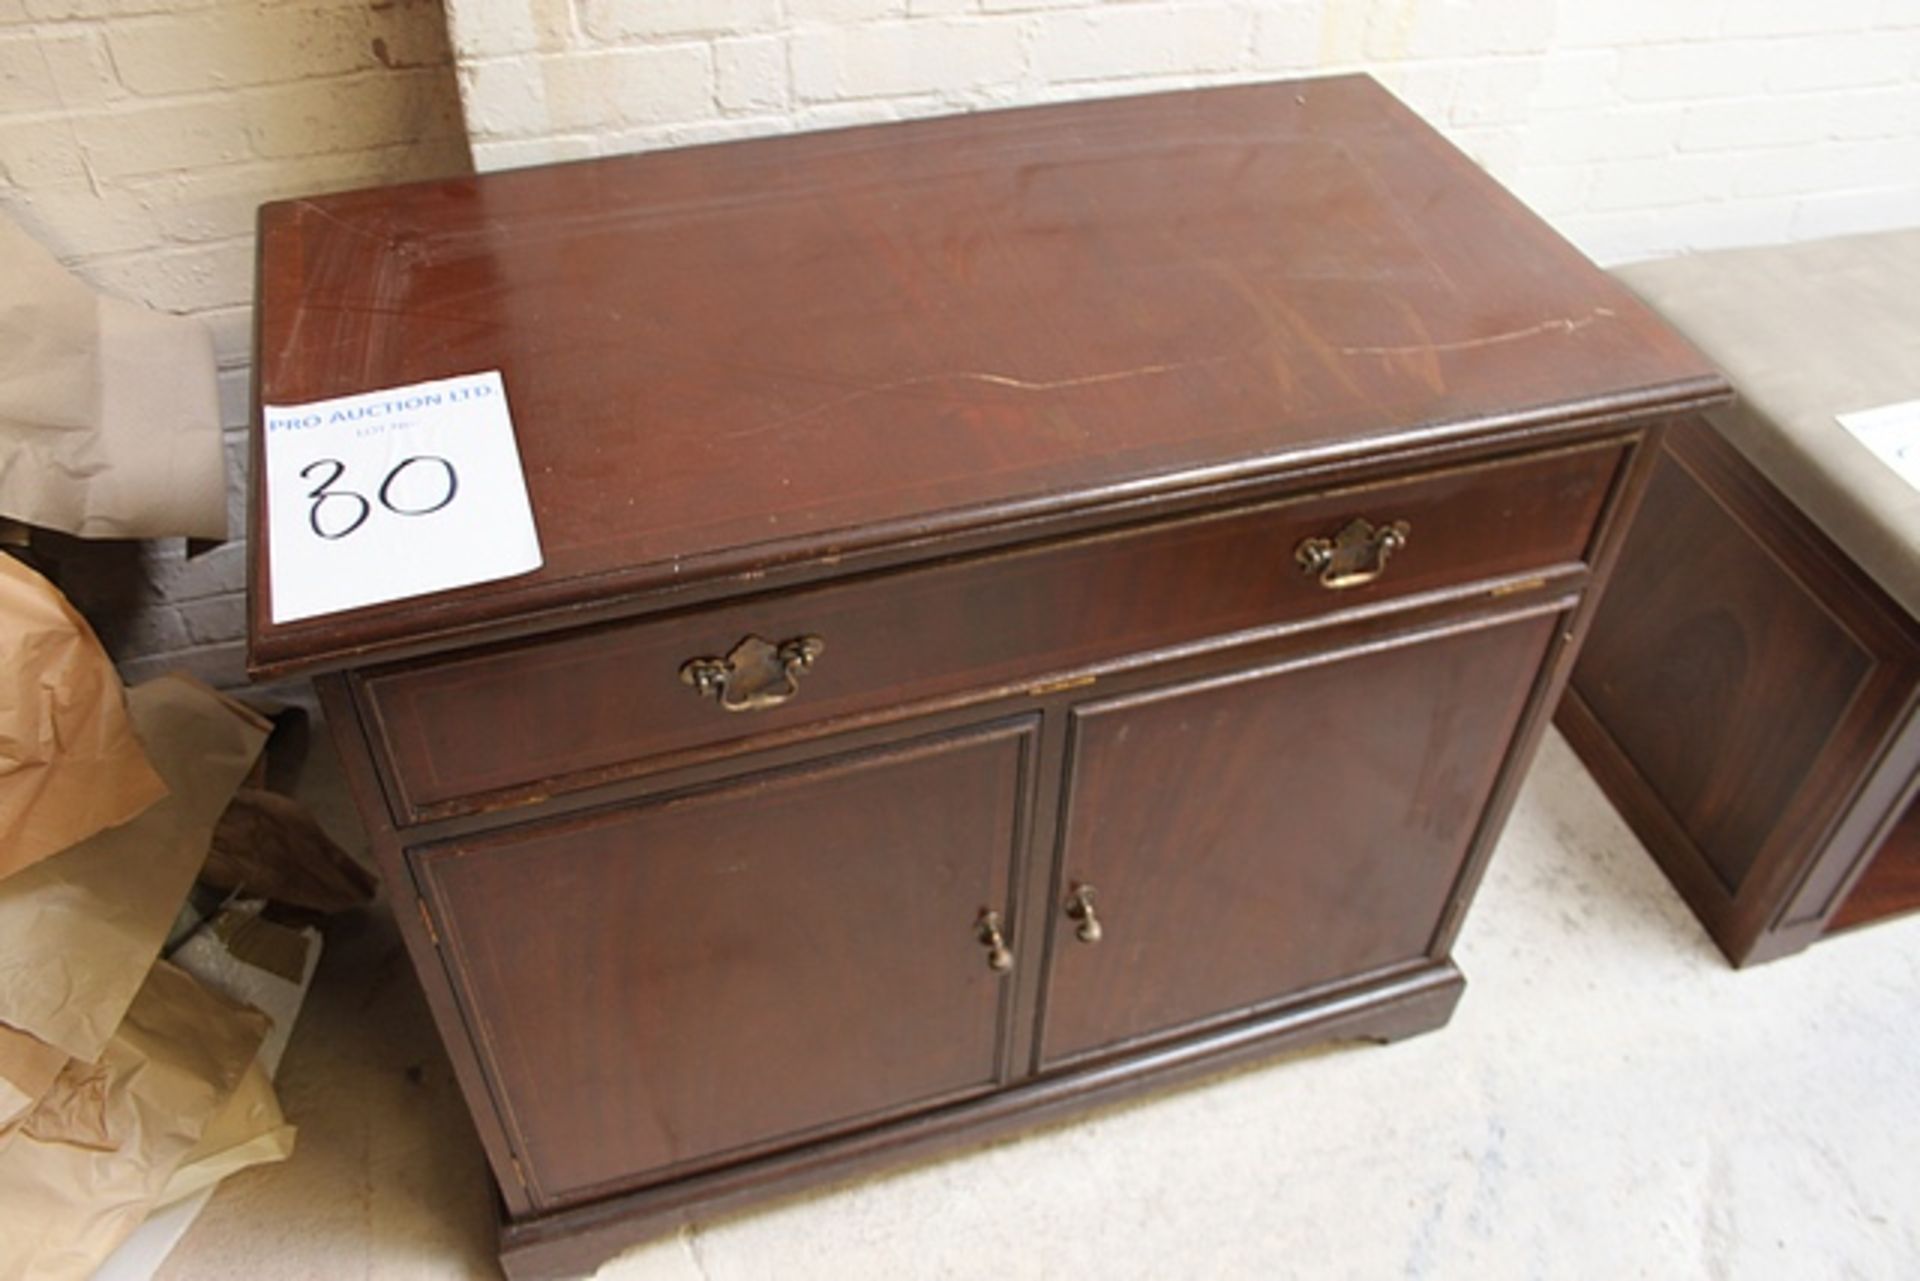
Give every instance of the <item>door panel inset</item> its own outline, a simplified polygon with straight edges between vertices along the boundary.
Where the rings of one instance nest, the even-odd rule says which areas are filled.
[[[1052,936],[1041,1054],[1043,1066],[1273,1003],[1291,993],[1423,957],[1492,789],[1558,616],[1549,614],[1259,672],[1237,673],[1084,705],[1074,712],[1059,895],[1049,906]],[[1087,942],[1081,891],[1092,887],[1097,940]]]
[[[1013,985],[991,968],[975,924],[984,910],[1005,913],[1036,722],[1029,717],[956,735],[918,740],[793,771],[749,776],[683,797],[648,801],[415,851],[414,864],[439,920],[451,977],[537,1196],[547,1204],[630,1179],[635,1171],[681,1171],[792,1136],[841,1129],[886,1112],[989,1088],[997,1081],[1003,1006]]]

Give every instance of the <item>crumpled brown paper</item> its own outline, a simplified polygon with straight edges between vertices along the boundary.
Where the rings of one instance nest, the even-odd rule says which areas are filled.
[[[226,533],[225,473],[212,338],[204,323],[95,294],[19,228],[0,220],[0,382],[0,516],[90,538],[189,537],[220,540]]]
[[[293,1149],[297,1128],[285,1121],[270,1079],[283,1053],[320,948],[317,931],[296,929],[261,918],[262,901],[229,904],[173,955],[177,963],[210,989],[267,1013],[275,1022],[245,1079],[165,1185],[158,1200],[163,1206],[184,1199],[247,1167],[288,1158]]]
[[[214,825],[264,744],[270,726],[265,720],[187,676],[171,675],[137,686],[128,694],[128,708],[136,731],[171,793],[132,820],[0,881],[0,1020],[90,1063],[97,1060],[139,989],[205,856]]]
[[[157,1203],[167,1183],[244,1081],[270,1023],[265,1015],[213,993],[170,964],[154,966],[91,1076],[85,1068],[73,1075],[75,1086],[99,1094],[78,1106],[60,1096],[60,1085],[0,1154],[0,1275],[19,1281],[83,1281]]]
[[[9,556],[0,553],[0,879],[142,812],[166,794],[166,786],[150,765],[130,723],[118,674],[89,626],[50,582]]]
[[[286,1122],[265,1067],[257,1060],[249,1066],[238,1087],[208,1125],[195,1146],[178,1165],[156,1197],[156,1205],[170,1204],[212,1186],[234,1173],[253,1166],[287,1159],[293,1151],[298,1128]]]
[[[46,1095],[69,1058],[65,1052],[17,1029],[0,1024],[0,1144],[10,1134],[15,1124]]]
[[[108,1112],[112,1067],[108,1062],[88,1063],[70,1058],[48,1093],[21,1122],[20,1133],[44,1143],[62,1143],[98,1151],[112,1151],[117,1145],[109,1124]]]

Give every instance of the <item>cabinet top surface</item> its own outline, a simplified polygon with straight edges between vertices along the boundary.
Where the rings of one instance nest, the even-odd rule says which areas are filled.
[[[254,494],[250,661],[261,674],[393,651],[680,583],[760,572],[869,547],[1396,445],[1583,413],[1687,404],[1718,391],[1717,377],[1692,349],[1369,79],[1345,77],[1014,110],[646,154],[278,203],[261,212],[257,394],[264,404],[297,403],[489,369],[502,370],[546,564],[536,574],[288,625],[268,623],[264,495]]]

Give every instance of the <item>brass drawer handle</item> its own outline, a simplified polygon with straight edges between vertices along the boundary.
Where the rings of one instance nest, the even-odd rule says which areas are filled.
[[[702,696],[712,698],[727,712],[744,712],[776,707],[797,695],[799,677],[810,669],[825,649],[823,639],[810,635],[793,638],[776,645],[750,633],[724,658],[702,657],[689,660],[679,668],[680,679]]]
[[[1322,586],[1336,591],[1371,583],[1383,573],[1390,556],[1407,545],[1411,527],[1407,521],[1395,521],[1376,527],[1364,518],[1354,518],[1331,539],[1309,538],[1300,543],[1295,552],[1296,561],[1308,575],[1317,575]]]
[[[1095,888],[1090,885],[1082,885],[1075,888],[1065,906],[1067,916],[1078,923],[1075,934],[1079,941],[1088,944],[1097,944],[1103,936],[1103,929],[1094,908]]]
[[[984,910],[976,922],[977,938],[988,949],[987,962],[990,970],[998,974],[1005,974],[1011,970],[1014,958],[1013,954],[1006,944],[1002,929],[1002,918],[999,912],[992,910]]]

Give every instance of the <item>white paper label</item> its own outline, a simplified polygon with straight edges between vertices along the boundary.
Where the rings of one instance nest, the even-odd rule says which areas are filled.
[[[542,559],[500,373],[487,372],[299,405],[264,406],[272,621],[282,623],[523,574],[541,567]]]
[[[1836,416],[1838,422],[1878,458],[1897,473],[1909,485],[1920,490],[1920,399]]]

